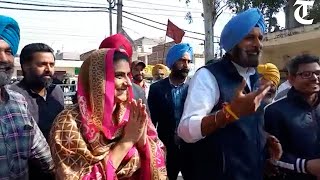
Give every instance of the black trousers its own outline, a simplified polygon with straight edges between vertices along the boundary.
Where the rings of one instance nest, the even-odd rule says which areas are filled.
[[[176,180],[180,171],[182,175],[184,180],[192,180],[191,176],[192,170],[190,165],[190,161],[188,161],[188,159],[190,160],[187,152],[183,149],[176,145],[171,145],[166,147],[167,149],[166,164],[167,172],[169,180]]]

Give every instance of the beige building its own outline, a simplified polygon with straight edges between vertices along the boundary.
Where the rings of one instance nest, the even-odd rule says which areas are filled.
[[[151,65],[153,64],[149,62],[150,56],[154,51],[154,47],[162,43],[163,41],[159,39],[155,39],[144,37],[142,37],[134,41],[133,46],[136,49],[137,57],[136,59],[134,58],[132,58],[133,61],[136,60],[140,60],[144,62],[146,64],[151,64]],[[152,62],[152,59],[151,60]]]
[[[263,45],[264,45],[262,58],[264,63],[267,62],[271,62],[278,66],[279,69],[284,69],[285,65],[289,60],[295,56],[305,53],[309,53],[320,57],[320,44],[319,46],[320,38],[320,23],[316,24],[288,29],[272,33],[268,33],[265,38]]]
[[[56,77],[61,80],[65,74],[68,74],[72,76],[77,75],[78,72],[83,62],[83,61],[80,60],[80,54],[76,53],[66,52],[62,52],[58,51],[55,55],[56,56],[55,65],[55,77]],[[20,63],[20,59],[19,57],[15,57],[14,62],[14,69],[13,78],[21,77],[22,75],[22,73]]]

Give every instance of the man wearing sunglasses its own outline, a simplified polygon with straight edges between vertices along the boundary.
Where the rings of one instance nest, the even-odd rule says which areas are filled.
[[[266,108],[264,118],[265,116],[265,127],[267,132],[277,137],[282,145],[283,149],[283,155],[281,159],[274,162],[275,165],[280,167],[281,169],[280,177],[274,177],[274,179],[297,180],[314,180],[319,174],[319,160],[314,160],[320,157],[320,108],[319,104],[320,100],[319,94],[320,90],[320,63],[319,58],[309,55],[301,55],[294,58],[290,63],[288,67],[289,74],[288,79],[292,87],[285,98],[277,101]]]

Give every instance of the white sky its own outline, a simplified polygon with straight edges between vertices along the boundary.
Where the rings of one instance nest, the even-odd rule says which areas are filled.
[[[42,42],[48,44],[56,50],[69,51],[82,53],[97,48],[102,40],[109,35],[109,14],[106,12],[42,12],[0,9],[0,14],[10,16],[17,20],[20,26],[21,32],[21,42],[19,48],[19,52],[26,44],[37,42]],[[203,20],[201,16],[202,8],[202,4],[197,0],[191,0],[191,4],[187,7],[183,0],[123,0],[123,10],[156,21],[167,24],[168,18],[180,28],[196,32],[204,33],[204,29]],[[144,36],[152,38],[164,38],[166,32],[152,28],[136,22],[123,18],[123,26],[127,33],[134,39]],[[91,6],[108,6],[107,0],[15,0],[6,0],[11,2],[32,3],[54,5]],[[215,35],[220,36],[221,30],[228,20],[232,17],[231,13],[226,12],[220,16],[215,26]],[[11,4],[0,2],[0,7],[30,8],[45,9],[59,9],[57,8],[26,6]],[[193,40],[189,38],[184,38],[183,42],[191,43],[195,48],[196,52],[201,53],[203,45],[199,45],[203,41]],[[123,13],[125,15],[136,20],[158,27],[166,30],[166,26],[147,21],[140,18]],[[191,10],[193,17],[193,23],[189,24],[184,18],[185,14]],[[283,27],[285,23],[284,13],[282,12],[277,15],[279,24]],[[113,33],[116,33],[116,15],[113,15]],[[204,36],[186,32],[186,35],[204,39]],[[171,39],[167,37],[167,42]]]

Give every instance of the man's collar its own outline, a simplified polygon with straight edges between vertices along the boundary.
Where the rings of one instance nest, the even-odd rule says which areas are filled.
[[[246,68],[241,66],[236,63],[232,61],[231,61],[241,76],[242,75],[250,75],[248,76],[254,75],[256,71],[255,68],[251,67],[247,68],[246,66]]]
[[[29,83],[27,83],[25,78],[23,78],[20,82],[20,86],[21,84],[23,88],[29,92],[29,94],[33,95],[34,96],[39,96],[44,98],[45,100],[47,96],[47,95],[51,93],[53,91],[54,87],[55,86],[51,85],[47,88],[45,88],[45,94],[44,96],[40,96],[38,93],[31,89],[30,85],[27,84]]]
[[[172,86],[177,87],[178,87],[185,84],[188,80],[189,81],[190,78],[188,77],[185,78],[184,82],[183,82],[178,85],[174,85],[171,80],[170,76],[168,77],[169,81],[169,82]]]
[[[49,90],[45,89],[44,96],[38,95],[40,94],[36,92],[31,89],[30,88],[30,92],[39,96],[43,97],[45,101],[47,96],[48,91]]]

